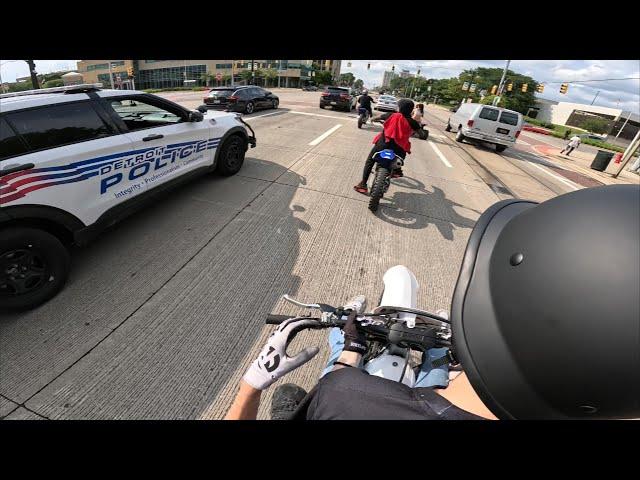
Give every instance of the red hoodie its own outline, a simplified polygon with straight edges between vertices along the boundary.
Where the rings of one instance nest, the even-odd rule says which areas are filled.
[[[393,139],[397,145],[401,147],[406,152],[410,154],[411,144],[409,140],[413,132],[413,131],[407,119],[400,113],[396,112],[389,117],[384,123],[384,127],[383,131],[385,139]],[[372,142],[375,143],[382,137],[382,133],[379,133]]]

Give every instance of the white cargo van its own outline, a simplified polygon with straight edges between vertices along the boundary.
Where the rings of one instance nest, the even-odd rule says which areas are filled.
[[[502,152],[509,146],[513,146],[521,132],[523,124],[523,116],[518,112],[498,107],[474,103],[463,103],[449,119],[445,130],[457,132],[456,141],[462,142],[466,139],[482,141],[495,144],[497,152]]]

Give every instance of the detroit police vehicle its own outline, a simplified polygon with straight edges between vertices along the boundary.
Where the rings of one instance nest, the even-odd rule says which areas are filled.
[[[51,298],[63,287],[69,271],[70,259],[67,247],[71,244],[84,245],[102,230],[149,202],[168,189],[204,173],[213,171],[226,176],[236,174],[242,166],[248,146],[256,144],[254,132],[237,114],[208,111],[202,107],[193,112],[165,99],[139,91],[103,90],[98,83],[0,95],[0,310],[31,308]]]

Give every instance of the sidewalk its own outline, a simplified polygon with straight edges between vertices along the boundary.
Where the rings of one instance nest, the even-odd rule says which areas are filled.
[[[574,150],[569,156],[560,153],[560,148],[544,145],[537,145],[532,147],[534,150],[552,160],[559,162],[561,166],[590,177],[606,185],[617,184],[636,184],[640,183],[640,176],[627,170],[630,164],[628,163],[617,178],[611,177],[619,168],[620,164],[617,164],[612,160],[604,172],[597,171],[589,168],[595,156]]]

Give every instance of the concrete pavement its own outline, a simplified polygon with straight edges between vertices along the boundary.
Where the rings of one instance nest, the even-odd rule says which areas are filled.
[[[54,299],[31,312],[0,316],[0,417],[68,419],[221,419],[228,409],[239,380],[274,328],[263,324],[266,313],[296,314],[302,311],[280,300],[285,292],[303,300],[341,304],[355,294],[365,294],[371,303],[380,298],[383,273],[396,263],[410,267],[421,285],[417,305],[432,310],[448,307],[468,236],[480,212],[501,198],[516,193],[542,200],[571,189],[553,177],[535,182],[530,175],[546,176],[531,166],[507,168],[503,157],[454,142],[436,121],[438,117],[427,118],[431,131],[430,141],[412,140],[413,150],[406,163],[404,178],[396,179],[376,216],[367,210],[368,198],[353,191],[378,126],[356,127],[355,114],[318,109],[319,92],[280,91],[281,110],[256,113],[246,117],[256,132],[258,147],[247,152],[246,162],[238,175],[228,178],[207,176],[177,190],[103,234],[94,244],[73,252],[73,267],[68,286]],[[310,389],[328,356],[325,331],[307,331],[297,336],[291,350],[314,343],[323,347],[318,357],[283,379]],[[181,92],[181,102],[192,108],[200,104],[201,92]],[[260,416],[266,419],[272,388],[264,394]]]

